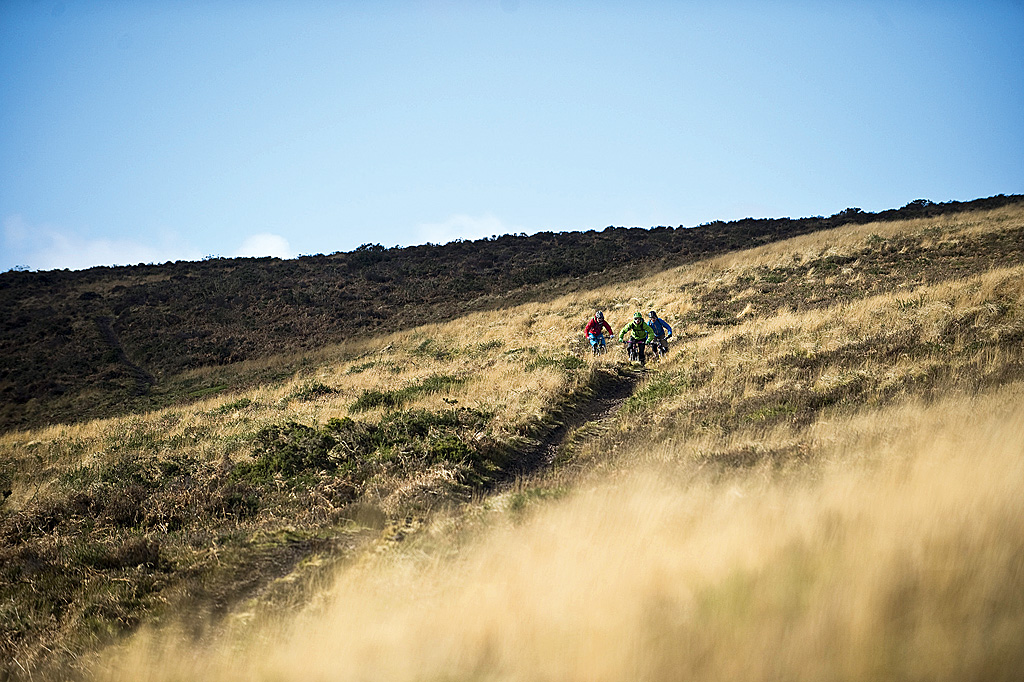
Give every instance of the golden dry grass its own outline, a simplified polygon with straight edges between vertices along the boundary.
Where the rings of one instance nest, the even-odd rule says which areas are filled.
[[[978,235],[994,233],[1020,228],[1024,223],[1024,210],[1018,205],[993,210],[892,222],[873,222],[860,225],[847,225],[829,230],[823,230],[739,252],[724,254],[681,269],[693,272],[692,281],[704,279],[712,274],[724,281],[760,267],[792,263],[794,259],[809,261],[825,256],[856,253],[872,240],[909,236],[923,237],[926,246],[933,246],[938,243],[955,242]]]
[[[629,452],[627,456],[661,461],[660,467],[623,468],[563,501],[544,506],[519,525],[499,525],[454,559],[439,561],[414,549],[372,558],[343,572],[317,607],[286,621],[213,642],[177,644],[164,635],[141,638],[96,678],[110,680],[366,680],[527,680],[1018,679],[1024,663],[1024,400],[1024,385],[1015,384],[986,395],[858,413],[841,422],[814,425],[820,448],[817,464],[782,478],[765,468],[714,476],[668,446]]]
[[[429,325],[407,332],[350,343],[309,356],[309,367],[285,381],[242,392],[227,392],[184,406],[72,425],[56,425],[41,429],[0,434],[0,456],[19,472],[8,504],[14,509],[47,492],[59,476],[82,466],[114,459],[128,449],[153,456],[188,455],[215,462],[226,455],[236,460],[248,457],[246,438],[263,426],[288,420],[314,424],[349,415],[349,407],[366,390],[398,390],[437,375],[457,377],[465,382],[441,392],[413,397],[406,406],[439,410],[457,405],[493,411],[492,438],[508,438],[525,424],[542,417],[549,408],[588,379],[586,374],[567,374],[544,364],[527,372],[526,368],[540,357],[565,355],[567,341],[579,337],[571,328],[579,325],[580,307],[572,311],[530,304],[514,310],[471,315],[449,325]],[[304,399],[302,391],[312,386],[327,387],[327,391]],[[378,420],[382,411],[376,408],[359,417]]]

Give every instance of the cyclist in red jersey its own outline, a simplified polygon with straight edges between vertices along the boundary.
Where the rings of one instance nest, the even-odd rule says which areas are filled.
[[[584,333],[588,338],[595,354],[599,353],[599,349],[603,351],[605,347],[604,331],[607,330],[608,336],[614,336],[613,330],[604,319],[602,311],[598,310],[584,328]]]

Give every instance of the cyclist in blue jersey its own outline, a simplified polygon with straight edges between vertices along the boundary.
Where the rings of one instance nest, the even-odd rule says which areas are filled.
[[[671,337],[673,333],[671,326],[657,315],[656,311],[650,310],[648,324],[653,331],[655,338],[654,343],[658,343],[663,353],[667,353],[668,348],[667,339]]]

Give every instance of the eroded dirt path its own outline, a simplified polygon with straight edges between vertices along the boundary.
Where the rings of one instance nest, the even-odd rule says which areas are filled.
[[[96,317],[95,322],[99,333],[104,342],[114,354],[117,362],[123,366],[135,381],[134,396],[146,395],[156,382],[155,377],[150,373],[130,360],[119,337],[113,328],[111,317]]]
[[[557,425],[545,433],[536,444],[524,450],[515,467],[511,468],[503,482],[530,475],[556,462],[560,454],[573,439],[573,434],[582,427],[609,419],[633,393],[646,372],[643,368],[616,365],[596,369],[592,395],[578,401],[559,415]]]

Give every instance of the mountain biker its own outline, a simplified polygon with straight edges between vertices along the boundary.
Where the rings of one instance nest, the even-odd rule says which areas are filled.
[[[649,319],[648,323],[655,335],[655,340],[661,348],[663,353],[667,353],[668,350],[667,339],[671,337],[673,333],[671,326],[666,322],[658,317],[656,311],[652,310],[649,313]]]
[[[590,342],[593,350],[596,355],[599,347],[602,351],[605,347],[604,329],[609,336],[614,336],[613,330],[604,319],[602,311],[598,310],[585,327],[584,331]]]
[[[651,341],[655,338],[654,330],[644,321],[643,316],[640,312],[636,312],[631,323],[627,324],[620,332],[618,336],[618,340],[627,344],[627,353],[630,345],[635,348],[641,365],[645,365],[645,343]],[[626,341],[627,331],[630,337]]]

